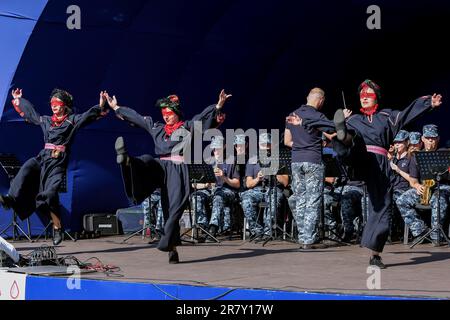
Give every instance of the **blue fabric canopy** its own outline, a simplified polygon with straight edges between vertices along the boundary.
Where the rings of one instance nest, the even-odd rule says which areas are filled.
[[[341,91],[345,92],[348,106],[358,111],[357,85],[369,77],[382,86],[382,107],[402,109],[418,96],[439,92],[449,97],[450,64],[448,50],[436,41],[447,37],[449,29],[446,19],[450,12],[450,4],[438,1],[408,2],[408,7],[387,1],[378,1],[381,11],[381,30],[369,30],[366,25],[368,7],[374,1],[342,1],[234,0],[177,0],[173,1],[127,0],[52,0],[1,0],[0,5],[0,135],[0,153],[14,153],[22,162],[38,153],[43,143],[41,129],[23,122],[11,105],[10,90],[15,87],[23,88],[24,96],[30,100],[41,114],[50,114],[49,95],[54,86],[65,89],[73,94],[76,111],[81,112],[98,102],[98,92],[105,89],[117,96],[119,104],[129,106],[144,114],[161,118],[154,105],[157,98],[176,93],[180,98],[184,114],[189,118],[217,100],[220,89],[226,89],[234,95],[225,108],[227,119],[223,128],[276,128],[284,130],[284,117],[303,102],[310,88],[318,86],[325,90],[327,98],[324,111],[329,115],[342,106]],[[129,126],[111,115],[80,131],[75,140],[67,175],[67,192],[61,194],[63,222],[69,229],[80,230],[82,214],[97,212],[113,212],[118,208],[128,206],[114,154],[114,140],[119,135],[124,135],[131,153],[152,153],[152,142],[144,131]],[[450,112],[445,104],[440,110],[428,115],[411,128],[420,130],[424,123],[435,123],[440,126],[444,142],[450,135],[445,127]],[[81,30],[69,30],[66,24],[69,5],[78,5],[81,11]],[[1,192],[7,190],[9,183],[6,177],[1,177]],[[9,217],[0,213],[0,227],[9,221]],[[37,231],[42,226],[41,222],[32,222]]]

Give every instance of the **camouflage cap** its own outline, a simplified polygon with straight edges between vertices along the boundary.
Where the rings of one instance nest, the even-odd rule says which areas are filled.
[[[397,134],[394,139],[394,142],[401,142],[405,141],[409,139],[409,132],[405,130],[400,130]]]
[[[244,144],[246,143],[245,138],[247,137],[243,134],[238,134],[236,135],[235,136],[234,141],[234,145]]]
[[[213,149],[218,149],[223,148],[223,144],[224,138],[221,136],[213,136],[211,142],[210,148]]]
[[[435,138],[439,136],[438,129],[439,128],[435,125],[433,124],[430,124],[423,126],[423,136],[426,138]]]
[[[409,136],[409,140],[410,144],[416,144],[420,143],[422,134],[420,132],[416,132],[417,131],[413,132],[410,132]]]
[[[271,134],[269,133],[261,133],[259,136],[259,144],[270,144],[271,142]]]

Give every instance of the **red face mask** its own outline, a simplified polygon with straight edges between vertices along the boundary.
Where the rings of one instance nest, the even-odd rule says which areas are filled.
[[[175,112],[174,112],[168,108],[163,108],[162,111],[161,110],[163,116],[170,116],[175,115]]]
[[[363,90],[360,94],[360,99],[369,98],[367,99],[372,99],[376,100],[377,98],[377,97],[375,93],[368,93],[364,91]]]
[[[57,106],[65,106],[65,103],[54,97],[53,97],[50,102],[50,103],[52,107]]]

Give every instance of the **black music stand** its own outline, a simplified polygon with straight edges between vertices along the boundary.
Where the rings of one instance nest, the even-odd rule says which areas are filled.
[[[288,234],[285,230],[278,225],[277,216],[278,218],[277,194],[278,192],[276,175],[285,174],[289,174],[291,171],[291,150],[287,148],[279,148],[278,160],[279,168],[276,172],[268,172],[267,177],[268,175],[269,195],[269,203],[266,209],[268,210],[272,220],[272,223],[270,229],[270,236],[263,242],[262,246],[264,246],[270,241],[274,241],[277,237],[277,230],[281,231],[284,240],[286,236],[293,240],[292,235]],[[260,161],[260,165],[261,169],[268,168],[269,163],[268,163],[267,159],[261,159],[267,161]],[[263,182],[264,192],[266,192],[265,187],[267,186]],[[275,212],[272,212],[273,208],[275,209]]]
[[[16,176],[20,169],[21,165],[18,159],[12,154],[0,154],[0,165],[6,173],[10,181]],[[20,233],[27,238],[29,242],[33,242],[31,238],[31,235],[29,218],[26,219],[27,221],[28,234],[23,230],[17,222],[17,214],[13,209],[13,218],[10,224],[0,232],[0,235],[5,233],[8,229],[12,228],[13,234],[13,240],[17,240],[21,237],[16,236]]]
[[[195,196],[197,191],[197,183],[216,183],[216,178],[213,169],[212,165],[208,164],[188,164],[189,176],[190,183],[194,186],[194,191],[193,195]],[[182,236],[192,231],[191,238],[194,240],[196,237],[197,242],[199,238],[198,231],[199,229],[208,236],[216,242],[219,243],[221,242],[210,233],[199,225],[198,226],[197,219],[197,201],[195,201],[194,212],[193,216],[192,213],[191,206],[189,206],[190,220],[191,224],[191,228],[189,229],[180,236]],[[194,239],[194,234],[196,235]]]
[[[437,231],[437,245],[440,245],[440,234],[442,233],[450,248],[450,240],[447,236],[442,227],[440,220],[440,184],[441,176],[448,173],[450,165],[450,151],[436,151],[432,152],[428,151],[421,151],[415,153],[416,158],[419,169],[421,179],[424,180],[431,179],[435,179],[437,188],[436,190],[437,198],[437,219],[435,225],[424,235],[414,241],[410,248],[412,248],[423,241],[426,238],[433,232]]]

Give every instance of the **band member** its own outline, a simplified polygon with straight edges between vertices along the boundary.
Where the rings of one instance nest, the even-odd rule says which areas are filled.
[[[164,231],[158,245],[159,250],[169,252],[169,263],[179,263],[179,257],[176,249],[181,243],[179,221],[189,198],[190,186],[187,166],[184,162],[182,146],[179,140],[181,135],[186,137],[185,133],[193,131],[194,127],[194,121],[201,121],[203,130],[209,129],[217,119],[224,104],[231,95],[226,94],[223,89],[220,93],[218,103],[210,106],[191,120],[184,121],[181,112],[179,99],[175,94],[158,100],[156,105],[162,112],[164,123],[156,122],[149,116],[143,117],[132,109],[118,106],[116,98],[107,95],[108,103],[118,117],[147,131],[154,140],[155,148],[156,159],[149,155],[145,155],[138,157],[130,157],[127,153],[123,138],[119,137],[116,141],[117,162],[120,164],[127,196],[135,203],[139,203],[152,194],[157,187],[161,188],[161,201],[165,223]]]
[[[40,126],[43,132],[45,143],[44,147],[37,156],[26,161],[12,181],[8,194],[0,197],[0,203],[5,209],[12,208],[21,219],[26,219],[36,210],[45,214],[49,214],[53,223],[53,245],[59,245],[63,238],[58,190],[63,180],[64,174],[67,168],[70,148],[74,134],[81,127],[105,115],[104,105],[106,101],[105,96],[106,92],[100,92],[100,103],[81,114],[72,114],[73,97],[68,92],[58,89],[53,90],[50,97],[50,103],[53,114],[52,116],[40,116],[29,101],[23,98],[21,89],[12,90],[14,108],[25,121]]]
[[[322,161],[322,132],[315,129],[308,129],[303,126],[292,124],[287,120],[284,138],[284,144],[292,149],[292,162],[291,166],[292,174],[292,187],[293,195],[291,200],[291,204],[295,202],[296,206],[292,213],[296,222],[298,230],[298,242],[302,245],[304,249],[314,248],[313,244],[319,240],[317,230],[322,203],[322,196],[324,188],[324,165]],[[313,88],[307,96],[307,103],[296,110],[290,115],[304,119],[318,120],[327,118],[320,111],[325,100],[325,95],[323,90],[319,88]]]
[[[228,164],[224,162],[224,153],[223,136],[216,136],[211,145],[214,155],[214,163],[213,165],[216,178],[215,188],[213,189],[211,217],[209,224],[209,233],[215,236],[220,229],[223,234],[231,232],[231,216],[232,206],[240,186],[239,174],[235,165],[233,164]]]
[[[405,192],[397,199],[396,203],[401,215],[405,222],[409,227],[414,237],[419,237],[428,232],[428,228],[424,222],[417,213],[415,208],[416,204],[420,202],[421,196],[426,192],[432,193],[431,198],[429,201],[431,208],[431,225],[434,226],[437,220],[438,215],[437,194],[437,189],[426,190],[425,186],[421,184],[422,181],[415,156],[413,156],[410,163],[409,169],[410,183],[412,188]],[[423,131],[422,140],[424,144],[424,151],[437,151],[439,140],[438,127],[432,124],[423,126]],[[450,199],[450,186],[448,180],[444,179],[440,185],[440,222],[444,220]],[[431,238],[437,245],[437,233],[433,232]]]
[[[276,177],[276,186],[271,185],[271,176],[266,176],[264,170],[263,164],[259,162],[255,164],[249,163],[246,166],[246,184],[247,190],[241,193],[241,205],[248,222],[251,236],[253,238],[261,238],[265,240],[272,236],[272,220],[278,218],[276,214],[281,207],[283,196],[283,190],[287,187],[289,180],[289,176],[283,172],[277,172]],[[267,133],[262,133],[259,137],[259,150],[271,150],[271,135]],[[262,201],[270,205],[264,209],[263,218],[263,226],[258,222],[258,206]]]
[[[245,170],[246,164],[248,161],[248,155],[247,148],[246,139],[244,134],[238,134],[236,135],[235,136],[234,142],[235,154],[235,163],[240,179],[240,192],[244,191],[246,187],[245,180]]]
[[[410,154],[415,151],[419,151],[423,149],[423,143],[421,139],[421,135],[422,136],[420,132],[410,132],[409,137],[408,153]]]
[[[411,156],[408,152],[408,143],[410,134],[404,130],[400,130],[394,139],[394,156],[390,164],[392,169],[394,173],[393,182],[392,180],[393,188],[393,200],[395,204],[398,198],[406,191],[410,188],[410,179],[409,171],[411,159]]]
[[[400,130],[395,137],[392,145],[393,149],[392,155],[389,159],[391,168],[393,172],[391,178],[393,192],[392,193],[392,215],[390,229],[390,237],[392,239],[396,230],[400,230],[402,226],[403,220],[396,209],[396,201],[402,194],[410,188],[410,182],[409,169],[411,158],[411,154],[408,150],[409,142],[409,132],[404,130]]]
[[[361,105],[361,115],[351,115],[351,111],[347,109],[339,109],[335,114],[333,122],[323,119],[316,121],[302,121],[296,118],[295,122],[301,122],[306,128],[336,129],[338,143],[333,144],[335,149],[340,157],[346,157],[351,160],[357,174],[365,181],[369,197],[368,210],[368,220],[363,232],[362,245],[372,250],[372,255],[369,261],[369,265],[375,265],[381,268],[386,268],[380,256],[389,235],[392,184],[390,180],[391,170],[387,155],[387,150],[394,136],[405,126],[413,122],[428,111],[441,105],[441,95],[425,96],[417,99],[402,111],[386,109],[378,111],[380,96],[380,87],[371,80],[365,80],[358,88]]]

